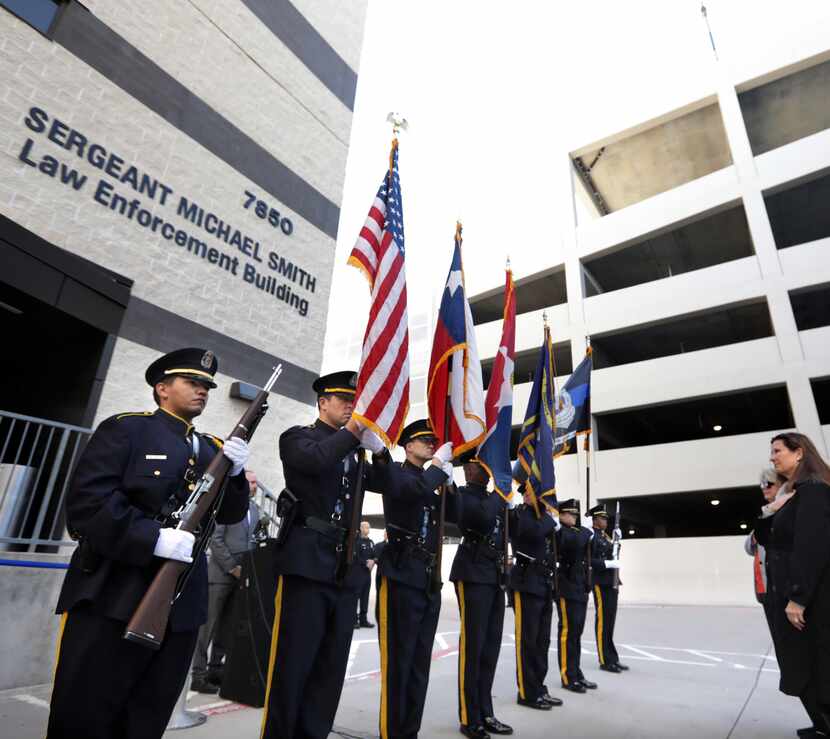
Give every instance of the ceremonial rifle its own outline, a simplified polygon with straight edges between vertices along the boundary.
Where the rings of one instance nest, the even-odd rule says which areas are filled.
[[[509,554],[509,547],[510,541],[509,528],[510,508],[505,506],[504,517],[504,530],[503,535],[504,551],[501,564],[500,584],[503,589],[507,589],[509,585],[510,572],[512,565],[512,559]]]
[[[189,563],[168,559],[163,562],[127,625],[124,635],[124,639],[155,650],[160,648],[167,629],[171,608],[182,591],[195,564],[208,542],[232,463],[223,453],[217,453],[183,505],[171,515],[178,529],[192,533],[202,531],[193,552],[193,562]],[[258,393],[229,436],[239,438],[249,442],[268,408],[268,395],[282,371],[282,365],[278,365],[264,387]]]
[[[336,581],[340,586],[344,582],[351,568],[355,555],[356,542],[359,535],[361,513],[364,494],[363,483],[365,464],[365,450],[361,446],[358,450],[358,460],[356,486],[352,502],[352,509],[348,533],[346,539],[345,546],[338,544],[338,552],[340,556],[336,576]]]
[[[612,544],[612,558],[618,561],[621,547],[620,516],[620,501],[617,499],[616,506],[616,510],[614,524]],[[613,587],[618,589],[619,583],[619,568],[615,568],[613,574]]]

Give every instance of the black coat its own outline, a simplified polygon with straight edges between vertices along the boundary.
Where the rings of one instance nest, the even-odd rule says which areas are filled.
[[[603,587],[613,587],[614,583],[614,569],[608,569],[605,564],[606,560],[613,560],[613,540],[607,534],[607,532],[599,529],[593,529],[594,537],[591,542],[591,560],[593,580],[593,584]]]
[[[819,695],[823,703],[830,704],[830,566],[830,486],[820,482],[807,482],[797,485],[795,495],[772,517],[759,520],[755,529],[756,538],[767,550],[770,580],[767,598],[773,598],[773,624],[777,654],[781,671],[780,690],[789,695],[800,695],[811,677],[818,680]],[[805,607],[806,628],[800,632],[791,625],[784,611],[789,599]]]
[[[567,600],[587,602],[589,591],[591,587],[588,576],[588,568],[589,544],[592,532],[588,529],[583,527],[562,525],[557,534],[558,555],[560,564],[558,577],[559,587],[559,595]]]
[[[451,569],[450,580],[495,585],[499,584],[504,549],[503,526],[503,515],[506,504],[498,493],[488,493],[485,486],[470,484],[457,488],[461,496],[460,507],[459,526],[465,538],[458,548]]]
[[[436,490],[447,481],[447,476],[438,466],[430,465],[425,470],[406,462],[386,464],[376,480],[383,494],[383,504],[389,542],[379,558],[380,575],[416,588],[426,588],[431,574],[428,569],[430,563],[421,555],[425,552],[435,554],[437,550],[440,497]],[[445,502],[445,520],[455,523],[458,519],[459,495],[452,486]]]
[[[555,565],[552,559],[550,540],[555,528],[555,523],[551,516],[543,513],[538,519],[532,506],[519,505],[510,517],[510,532],[514,558],[514,565],[510,574],[510,589],[525,592],[544,597],[552,595],[553,574]]]
[[[360,441],[347,429],[336,430],[319,419],[311,425],[291,427],[280,436],[279,447],[286,486],[298,500],[298,515],[288,532],[282,546],[276,550],[276,569],[281,574],[296,575],[322,582],[334,584],[338,561],[336,549],[338,543],[302,523],[309,517],[346,528],[350,525],[352,510],[353,494],[356,488],[358,462],[356,452]],[[372,465],[367,462],[364,467],[364,490],[374,490]],[[362,583],[358,567],[353,566],[348,582],[353,587],[359,587]],[[333,519],[338,501],[343,505],[339,519]]]
[[[221,448],[222,441],[206,434],[199,434],[199,455],[190,466],[193,452],[186,435],[192,427],[183,420],[161,410],[152,413],[128,413],[108,418],[99,425],[82,454],[70,484],[66,505],[68,530],[84,541],[73,555],[59,598],[56,611],[60,614],[83,602],[90,602],[95,612],[110,618],[126,622],[130,619],[163,560],[152,555],[162,525],[154,518],[173,495],[183,502],[189,494],[183,474],[192,465],[199,477]],[[197,629],[207,618],[207,560],[203,553],[195,562],[189,581],[171,611],[170,624],[174,631]],[[217,518],[218,523],[230,524],[240,521],[248,510],[248,483],[242,472],[229,480]]]
[[[375,546],[372,540],[367,537],[359,536],[355,543],[355,559],[354,568],[359,575],[364,581],[370,579],[371,572],[367,566],[367,561],[371,559],[375,559]]]

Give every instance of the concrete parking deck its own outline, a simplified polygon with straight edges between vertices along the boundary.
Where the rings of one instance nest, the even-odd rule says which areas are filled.
[[[563,698],[565,705],[550,712],[539,712],[516,706],[515,661],[512,611],[506,614],[501,656],[494,689],[494,701],[498,718],[514,726],[516,735],[529,739],[554,736],[636,738],[646,737],[756,739],[795,736],[795,729],[808,723],[798,701],[778,693],[778,669],[762,612],[753,608],[630,606],[619,609],[617,642],[622,659],[632,670],[619,676],[598,670],[593,638],[589,633],[583,644],[583,668],[588,678],[600,684],[598,689],[579,696],[562,690],[554,673],[547,682],[553,694]],[[347,680],[337,717],[334,737],[376,737],[379,696],[379,661],[375,629],[355,631]],[[459,737],[456,703],[458,616],[453,604],[446,601],[435,644],[426,713],[420,737]],[[259,735],[261,711],[224,701],[214,696],[193,695],[188,706],[204,710],[210,718],[202,727],[165,734],[172,739],[253,739]],[[10,739],[43,738],[48,706],[49,686],[0,693],[0,736]],[[556,666],[554,638],[551,665]],[[589,625],[593,623],[593,611],[589,611]]]

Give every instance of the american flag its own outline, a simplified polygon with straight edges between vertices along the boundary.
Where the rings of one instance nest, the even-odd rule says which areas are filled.
[[[362,269],[369,282],[372,301],[364,339],[353,417],[374,430],[389,447],[397,442],[405,422],[409,405],[408,323],[402,199],[398,169],[398,147],[396,139],[392,145],[389,170],[385,175],[347,263]]]

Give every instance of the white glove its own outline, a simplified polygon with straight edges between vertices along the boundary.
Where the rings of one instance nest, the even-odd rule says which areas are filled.
[[[452,482],[454,478],[454,469],[453,465],[451,461],[448,461],[441,464],[442,471],[446,474],[448,478],[448,482]]]
[[[193,534],[183,530],[171,528],[163,528],[159,530],[159,535],[154,550],[154,555],[163,558],[189,563],[193,563],[192,553],[195,542],[195,538]]]
[[[605,560],[604,563],[606,569],[620,569],[620,562],[617,560]]]
[[[365,449],[372,452],[373,454],[377,454],[386,449],[385,445],[378,435],[367,427],[362,433],[360,439],[360,446]]]
[[[242,471],[249,458],[250,454],[249,446],[246,441],[238,437],[231,437],[225,441],[222,449],[223,453],[233,464],[230,474],[230,476],[236,476]]]
[[[615,528],[612,533],[612,536],[618,540],[622,540],[622,530],[619,528]]]
[[[453,446],[451,442],[447,442],[437,449],[433,455],[433,459],[438,459],[442,465],[452,460],[452,454]]]
[[[554,522],[555,526],[555,531],[559,531],[560,530],[562,526],[558,516],[556,515],[552,512],[550,512],[550,515]]]

